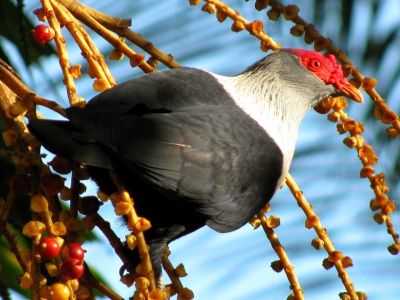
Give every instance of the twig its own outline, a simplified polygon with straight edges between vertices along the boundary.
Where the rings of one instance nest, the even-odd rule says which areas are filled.
[[[193,292],[190,289],[183,287],[182,283],[177,274],[176,270],[173,266],[168,257],[169,257],[170,253],[171,253],[168,247],[165,247],[162,252],[161,259],[162,265],[165,271],[170,279],[175,292],[178,294],[178,299],[184,299],[188,300],[194,298]],[[172,293],[170,293],[170,296],[172,296]],[[185,275],[187,274],[182,274]]]
[[[139,218],[134,207],[134,201],[129,194],[122,185],[118,177],[114,172],[110,172],[111,177],[118,189],[118,193],[120,198],[121,199],[113,200],[113,204],[116,210],[117,214],[123,215],[126,217],[128,226],[133,232],[135,236],[137,241],[137,245],[140,257],[142,261],[145,274],[150,283],[150,290],[154,290],[156,286],[154,274],[149,253],[149,249],[146,243],[143,231],[147,229],[142,229],[139,223],[144,218]]]
[[[113,248],[115,252],[119,257],[123,263],[123,264],[128,265],[129,261],[128,257],[126,255],[123,244],[119,238],[114,232],[111,228],[110,223],[102,218],[102,216],[97,213],[93,214],[90,215],[90,216],[96,225],[102,232],[105,236]]]
[[[68,98],[71,105],[79,101],[77,94],[74,80],[72,75],[69,70],[70,66],[68,58],[67,49],[65,43],[65,39],[62,34],[59,22],[56,17],[54,13],[53,8],[49,0],[41,0],[42,5],[47,17],[49,24],[54,31],[54,39],[56,44],[59,60],[60,66],[62,70],[64,78],[64,82],[66,86]]]
[[[26,103],[32,103],[44,106],[58,113],[63,116],[66,116],[64,108],[63,108],[54,101],[48,100],[38,96],[29,89],[20,79],[17,75],[4,65],[0,63],[0,80],[11,90],[18,96]]]
[[[96,289],[102,293],[107,297],[112,300],[123,300],[124,298],[122,297],[105,284],[95,278],[90,270],[86,264],[85,268],[86,270],[85,272],[84,279],[88,284]]]
[[[255,36],[262,42],[261,46],[264,51],[268,49],[277,50],[282,47],[270,37],[263,29],[263,22],[259,20],[252,22],[250,22],[236,11],[231,8],[223,2],[219,0],[204,0],[207,4],[203,6],[203,10],[207,12],[212,13],[216,10],[218,11],[217,16],[221,22],[227,17],[231,18],[234,22],[232,26],[232,30],[237,32],[245,29],[251,34]]]
[[[323,242],[324,247],[328,253],[331,258],[331,261],[335,266],[345,288],[352,300],[357,300],[358,297],[354,289],[353,284],[342,263],[341,257],[339,254],[339,259],[335,259],[337,252],[325,229],[322,225],[317,216],[299,188],[294,180],[289,173],[286,177],[286,183],[297,202],[306,215],[307,219],[306,224],[307,228],[313,227],[318,236]]]
[[[294,269],[284,248],[280,242],[279,239],[274,230],[275,226],[270,224],[270,223],[262,211],[257,216],[260,223],[272,246],[274,250],[277,254],[290,284],[290,287],[296,300],[300,300],[304,299],[304,294],[296,275]]]
[[[120,40],[117,36],[101,24],[94,18],[90,14],[85,11],[80,9],[77,5],[69,5],[73,2],[70,3],[65,3],[65,5],[74,16],[92,29],[105,39],[111,44],[118,50],[127,55],[130,60],[132,67],[137,66],[142,69],[146,73],[154,72],[154,68],[145,61],[143,55],[137,53]],[[56,0],[61,2],[63,0]]]
[[[104,60],[104,58],[90,38],[82,26],[82,25],[77,22],[75,18],[65,7],[61,5],[56,1],[52,0],[52,4],[55,10],[57,17],[66,27],[80,48],[92,71],[94,76],[97,78],[105,78],[105,84],[104,89],[108,89],[112,86],[117,85],[109,69]]]
[[[107,27],[110,26],[110,27],[123,28],[129,27],[133,24],[132,23],[131,19],[123,19],[112,16],[105,14],[104,13],[82,3],[78,2],[74,0],[56,0],[61,3],[66,7],[71,10],[76,10],[80,9],[85,11],[87,12],[94,18],[105,26]]]
[[[339,110],[340,119],[342,123],[338,125],[343,125],[343,129],[349,132],[350,137],[346,138],[344,142],[348,141],[347,146],[351,148],[355,148],[357,150],[358,156],[364,168],[360,171],[360,176],[366,178],[370,181],[371,185],[370,185],[375,195],[375,200],[372,200],[371,205],[372,210],[380,209],[381,211],[380,215],[375,215],[374,218],[380,224],[384,222],[387,227],[387,231],[391,236],[395,244],[400,250],[400,242],[399,235],[396,231],[391,221],[391,216],[390,214],[394,212],[396,208],[393,201],[388,198],[387,193],[389,189],[384,181],[383,174],[374,175],[375,170],[372,166],[378,161],[377,156],[373,150],[372,146],[368,145],[360,135],[352,129],[355,128],[355,124],[360,124],[347,115],[343,110]]]

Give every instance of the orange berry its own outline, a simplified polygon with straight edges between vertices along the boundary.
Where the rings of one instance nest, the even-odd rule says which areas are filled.
[[[244,26],[243,22],[238,21],[234,21],[231,27],[231,30],[235,32],[239,32],[245,29],[245,24]]]
[[[132,204],[126,202],[120,201],[116,203],[115,202],[114,208],[115,214],[119,216],[126,215],[130,212],[132,208]]]
[[[218,21],[222,23],[222,22],[226,20],[227,16],[225,12],[223,11],[225,10],[220,9],[218,11],[217,9],[216,17]]]
[[[204,5],[201,9],[201,10],[210,14],[214,14],[216,12],[216,8],[214,4],[208,3]]]
[[[62,236],[66,235],[67,231],[66,227],[64,223],[60,221],[56,221],[58,222],[53,223],[51,227],[51,232],[56,236]]]
[[[324,241],[323,240],[319,238],[314,238],[316,239],[313,239],[311,243],[314,248],[318,250],[323,248],[324,244]]]
[[[69,72],[72,76],[74,78],[80,78],[82,76],[81,69],[81,65],[79,64],[75,65],[74,65],[69,68]]]
[[[55,283],[49,287],[50,300],[68,300],[70,296],[70,291],[68,287],[64,284],[60,283]]]
[[[24,235],[30,238],[32,238],[36,236],[45,232],[46,228],[45,224],[39,221],[29,221],[29,222],[25,224],[22,231]]]
[[[19,277],[19,283],[20,287],[24,289],[28,289],[28,288],[32,287],[33,283],[33,279],[31,275],[27,272],[24,273],[24,274]]]
[[[336,262],[342,259],[343,257],[343,253],[339,251],[333,251],[329,253],[329,255],[328,259],[333,262]]]
[[[190,5],[193,6],[197,5],[201,2],[203,1],[201,0],[189,0]]]
[[[361,169],[360,173],[360,177],[363,178],[367,178],[373,175],[375,171],[375,170],[372,166],[368,165],[370,166],[367,166]]]
[[[393,139],[398,138],[396,137],[400,134],[399,133],[397,129],[393,127],[390,127],[386,129],[387,134]]]
[[[137,277],[135,281],[137,290],[142,292],[149,288],[150,284],[150,281],[145,277]]]
[[[139,232],[141,231],[145,231],[151,228],[151,224],[149,220],[145,218],[142,217],[141,216],[135,224],[134,230]]]
[[[130,63],[132,67],[135,67],[142,63],[144,60],[144,58],[145,56],[141,54],[136,53],[138,54],[136,54],[132,57],[130,59]]]
[[[96,79],[93,84],[93,89],[98,92],[101,92],[109,88],[109,85],[107,81],[103,78],[98,78],[100,79]]]
[[[48,210],[48,202],[46,198],[42,195],[35,195],[31,197],[30,204],[30,209],[35,212],[38,213],[42,213],[47,210]]]
[[[168,299],[168,295],[167,294],[164,290],[160,289],[153,289],[149,294],[149,300],[166,300]]]
[[[187,273],[183,264],[181,263],[175,268],[174,273],[177,277],[183,277],[187,276]]]
[[[126,244],[128,248],[128,249],[133,250],[137,245],[137,240],[135,236],[136,235],[130,234],[128,235],[126,235]]]
[[[111,60],[122,60],[124,57],[124,53],[123,53],[120,51],[116,49],[114,49],[110,54],[109,56]]]
[[[362,86],[364,90],[370,90],[374,88],[375,88],[375,87],[377,83],[377,79],[373,78],[365,77],[362,82]]]
[[[267,218],[266,223],[267,226],[272,229],[278,227],[280,224],[280,218],[276,216],[272,215],[271,216]]]
[[[353,266],[353,262],[351,258],[352,257],[346,256],[345,256],[341,259],[343,267],[346,268],[351,267]]]
[[[257,217],[253,217],[255,218],[252,218],[249,222],[251,226],[255,229],[257,229],[261,224],[261,220]]]
[[[263,31],[264,25],[264,24],[261,20],[257,20],[251,23],[250,24],[250,30],[249,28],[250,33],[254,35],[258,34]]]

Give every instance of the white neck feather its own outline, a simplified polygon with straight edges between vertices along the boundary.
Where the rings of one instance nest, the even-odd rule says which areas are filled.
[[[303,118],[309,107],[301,98],[302,94],[298,94],[291,88],[282,89],[282,84],[278,84],[277,80],[267,80],[263,79],[257,80],[250,80],[243,74],[233,77],[227,77],[215,74],[212,74],[231,96],[239,107],[258,123],[275,142],[282,151],[284,158],[282,171],[282,175],[278,183],[279,188],[288,171],[293,157],[296,141],[298,129]]]

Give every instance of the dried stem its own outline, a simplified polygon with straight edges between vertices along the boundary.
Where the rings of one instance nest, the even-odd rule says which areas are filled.
[[[322,225],[311,206],[306,199],[294,180],[289,173],[286,178],[286,183],[297,202],[306,215],[308,223],[310,224],[306,227],[313,227],[316,232],[318,236],[324,243],[324,247],[330,256],[336,252],[333,244],[328,235],[326,229]],[[342,282],[345,287],[347,292],[350,296],[352,300],[357,300],[358,298],[353,285],[350,278],[342,264],[341,258],[336,260],[332,261],[337,269],[338,274],[342,281]]]
[[[167,66],[171,68],[175,68],[180,67],[180,63],[173,59],[173,56],[165,53],[160,50],[147,40],[143,38],[140,34],[133,31],[128,28],[131,24],[131,21],[127,19],[121,19],[111,16],[105,14],[99,11],[89,7],[81,3],[74,0],[56,0],[72,11],[76,11],[81,10],[86,11],[95,19],[101,24],[110,30],[118,34],[119,36],[124,37],[131,41],[151,55],[153,57]]]
[[[104,25],[106,26],[110,26],[118,28],[123,28],[130,27],[132,24],[131,19],[123,19],[111,16],[103,13],[103,12],[96,10],[91,7],[84,4],[76,1],[74,0],[56,0],[61,3],[66,7],[71,10],[75,10],[79,9],[83,10],[87,12],[98,21]]]
[[[91,69],[91,71],[96,78],[104,78],[106,84],[103,88],[107,89],[117,84],[110,72],[108,67],[105,62],[103,55],[99,51],[96,46],[92,41],[80,23],[77,22],[75,18],[65,7],[61,5],[56,1],[52,0],[52,4],[55,10],[57,17],[66,27],[80,48]]]
[[[107,297],[112,300],[123,300],[124,298],[122,297],[106,285],[95,278],[88,267],[86,265],[85,269],[86,269],[84,277],[84,279],[89,285],[93,287],[99,291]]]
[[[298,280],[295,271],[294,273],[294,268],[291,263],[285,249],[280,242],[279,239],[274,230],[269,224],[268,219],[265,217],[264,212],[259,212],[257,215],[258,220],[260,220],[260,224],[263,228],[265,233],[270,241],[272,247],[278,256],[290,284],[290,288],[292,289],[295,299],[299,300],[304,299],[303,291]]]
[[[173,57],[172,55],[163,52],[153,45],[154,44],[147,40],[142,36],[140,34],[133,31],[128,28],[123,28],[107,27],[111,30],[117,33],[117,34],[126,38],[132,42],[151,55],[151,56],[170,68],[177,68],[181,66]]]
[[[135,236],[137,241],[137,245],[140,257],[141,258],[145,274],[148,279],[150,283],[150,290],[154,290],[156,287],[155,279],[150,257],[148,247],[146,243],[143,231],[137,229],[137,225],[140,221],[138,216],[134,207],[134,201],[126,190],[122,185],[119,180],[116,174],[112,172],[109,173],[111,177],[118,188],[118,193],[120,197],[119,201],[126,205],[130,205],[130,207],[124,215],[127,220],[128,226],[133,232]],[[117,208],[118,204],[113,201],[113,205]]]
[[[54,101],[49,100],[42,98],[38,96],[29,89],[12,70],[8,65],[0,64],[0,80],[11,90],[18,96],[28,105],[31,103],[44,106],[58,113],[63,116],[66,116],[64,108],[63,108]],[[3,102],[0,103],[3,105]],[[2,108],[5,110],[5,107]]]
[[[259,212],[257,216],[263,229],[269,240],[274,250],[277,254],[283,266],[283,270],[284,270],[290,284],[290,288],[292,289],[294,296],[296,300],[300,300],[304,299],[304,294],[296,275],[294,269],[284,248],[280,242],[279,239],[274,230],[268,223],[267,219],[263,212]]]
[[[47,19],[49,23],[55,34],[54,39],[56,44],[59,60],[60,66],[62,70],[64,78],[64,82],[66,86],[68,98],[71,105],[78,102],[78,98],[77,94],[74,80],[72,75],[69,70],[70,68],[65,40],[62,34],[60,24],[55,15],[50,0],[41,0],[42,6],[46,13]]]
[[[91,215],[90,216],[96,225],[102,232],[109,242],[112,247],[123,263],[124,265],[128,265],[129,264],[129,260],[125,253],[124,246],[119,238],[114,232],[111,227],[109,222],[104,220],[100,214],[96,213]]]
[[[259,21],[250,22],[236,11],[231,8],[223,2],[219,0],[203,0],[208,4],[212,6],[212,10],[214,8],[233,20],[234,22],[232,30],[237,31],[241,31],[239,30],[245,29],[251,34],[257,37],[261,41],[263,46],[263,50],[271,49],[273,50],[277,50],[282,47],[276,42],[268,35],[266,33],[263,29],[263,22],[258,20]],[[208,10],[205,7],[204,10]]]
[[[181,296],[182,298],[183,299],[191,299],[194,297],[192,291],[187,288],[183,287],[182,283],[178,275],[177,277],[176,271],[169,259],[170,251],[168,247],[164,247],[161,257],[162,266],[170,279],[175,292],[178,294],[178,298],[179,300]],[[172,293],[169,295],[172,296]]]
[[[382,218],[379,219],[383,220],[387,227],[387,231],[391,236],[395,244],[400,248],[400,244],[399,235],[396,231],[392,223],[390,214],[395,211],[394,201],[389,199],[387,195],[389,189],[384,181],[384,177],[381,180],[382,174],[374,175],[375,170],[371,166],[377,162],[377,157],[373,150],[372,146],[368,145],[360,135],[351,130],[352,126],[346,124],[360,124],[347,115],[344,110],[339,110],[338,112],[342,123],[345,130],[347,130],[351,136],[350,140],[355,142],[347,145],[351,148],[353,147],[357,150],[358,156],[363,166],[361,173],[361,177],[367,177],[371,184],[370,185],[377,199],[382,199],[378,201],[374,200],[376,204],[372,204],[371,207],[373,210],[380,209]],[[365,153],[368,148],[370,153]]]
[[[145,61],[143,55],[137,53],[126,45],[121,39],[101,24],[93,17],[87,12],[81,9],[76,5],[69,5],[73,2],[69,3],[65,3],[66,6],[71,13],[78,19],[89,27],[96,32],[111,44],[118,50],[128,56],[130,60],[132,66],[138,66],[146,73],[154,72],[154,68]]]
[[[15,199],[15,193],[13,189],[10,189],[6,198],[6,200],[4,204],[1,209],[0,220],[0,228],[4,228],[8,219],[9,214],[14,203]]]

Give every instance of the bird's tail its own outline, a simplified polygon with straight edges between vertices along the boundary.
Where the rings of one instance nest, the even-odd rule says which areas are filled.
[[[68,121],[46,120],[31,120],[28,125],[30,131],[41,143],[46,149],[55,154],[79,163],[84,163],[89,165],[108,169],[112,169],[112,165],[110,160],[103,147],[92,137],[73,125]]]

